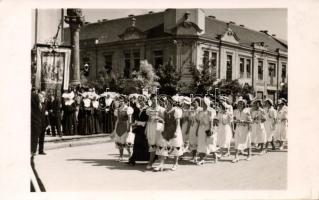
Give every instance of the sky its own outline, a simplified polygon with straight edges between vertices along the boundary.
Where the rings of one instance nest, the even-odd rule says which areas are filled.
[[[216,18],[225,21],[233,21],[237,24],[241,24],[245,25],[245,27],[259,31],[260,30],[267,30],[271,34],[276,34],[277,37],[282,39],[287,40],[287,9],[267,9],[264,8],[260,9],[204,9],[206,16],[211,15],[216,16]],[[148,13],[149,11],[160,12],[166,9],[83,9],[83,13],[86,21],[91,22],[96,22],[97,20],[108,19],[108,20],[118,18],[126,17],[131,14],[137,15],[144,14]]]

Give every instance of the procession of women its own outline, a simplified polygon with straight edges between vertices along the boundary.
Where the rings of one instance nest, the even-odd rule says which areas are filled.
[[[170,170],[174,171],[178,169],[180,160],[201,166],[208,163],[214,163],[227,158],[233,163],[252,160],[254,156],[261,156],[268,152],[287,149],[288,108],[286,99],[280,98],[275,106],[271,99],[254,99],[244,98],[240,96],[232,103],[227,96],[199,95],[191,95],[184,96],[176,94],[172,96],[152,94],[148,95],[136,94],[125,95],[107,91],[98,95],[92,87],[86,91],[75,92],[70,90],[62,95],[63,101],[63,129],[65,134],[77,134],[111,133],[110,137],[114,140],[115,146],[118,151],[118,161],[132,166],[142,163],[147,163],[146,169],[156,171]],[[167,161],[172,159],[173,163],[170,168],[165,168]]]

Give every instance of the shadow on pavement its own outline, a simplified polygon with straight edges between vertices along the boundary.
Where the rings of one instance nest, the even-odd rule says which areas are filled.
[[[142,172],[146,172],[146,164],[138,163],[137,162],[135,166],[128,165],[127,162],[128,161],[118,162],[117,160],[113,159],[67,159],[67,161],[78,161],[82,162],[86,164],[91,164],[92,166],[103,167],[103,166],[111,170],[137,170]]]

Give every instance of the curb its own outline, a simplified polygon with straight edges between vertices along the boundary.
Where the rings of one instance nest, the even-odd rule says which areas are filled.
[[[112,142],[108,134],[100,134],[98,135],[80,136],[76,136],[68,138],[54,138],[50,140],[45,141],[44,148],[44,150],[50,150],[64,148],[80,146],[98,144],[103,143],[107,143]]]

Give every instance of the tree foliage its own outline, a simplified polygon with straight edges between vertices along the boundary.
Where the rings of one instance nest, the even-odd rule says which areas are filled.
[[[170,60],[162,66],[159,66],[159,69],[157,70],[157,74],[159,78],[158,80],[160,87],[158,92],[162,94],[173,95],[177,93],[180,92],[181,86],[180,82],[179,82],[181,78],[181,73],[176,70],[176,66],[174,65],[173,64],[172,60]]]
[[[198,67],[195,66],[191,67],[190,71],[192,75],[193,79],[193,83],[190,85],[190,89],[196,93],[199,94],[204,94],[211,90],[214,84],[217,80],[217,75],[216,77],[217,72],[216,67],[212,66],[214,65],[208,64],[207,63]]]

